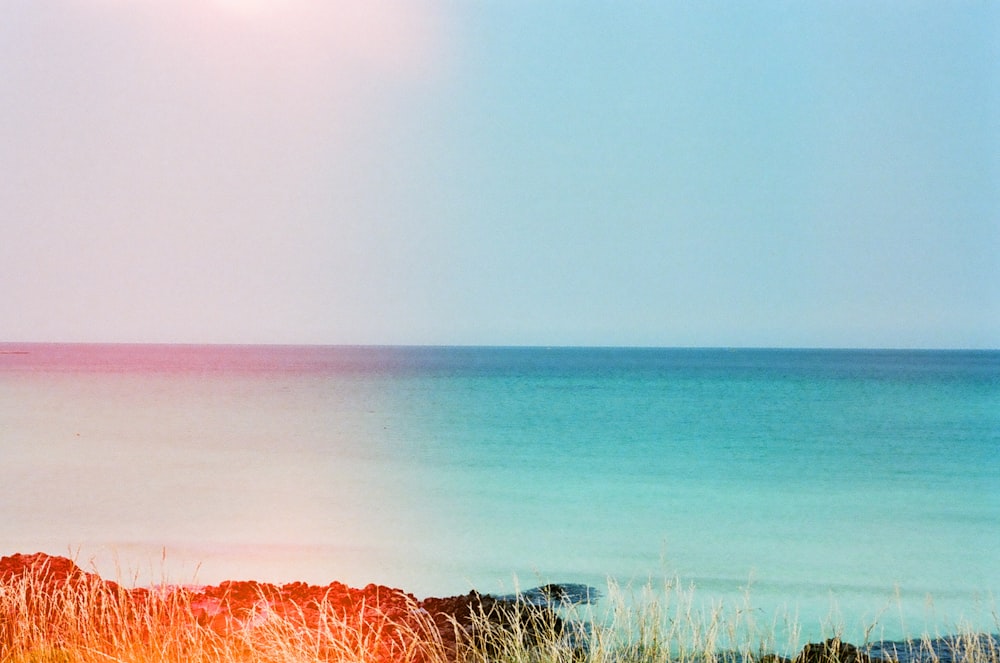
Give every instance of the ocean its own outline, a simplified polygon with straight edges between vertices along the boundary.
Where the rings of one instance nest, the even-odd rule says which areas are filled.
[[[1000,572],[1000,352],[989,351],[92,345],[0,343],[0,554],[43,552],[73,556],[83,567],[132,582],[216,583],[224,579],[392,584],[424,598],[480,591],[500,594],[549,582],[583,583],[625,595],[668,583],[690,592],[699,606],[732,606],[752,612],[761,623],[794,621],[801,640],[839,633],[848,638],[938,635],[969,629],[996,633]]]

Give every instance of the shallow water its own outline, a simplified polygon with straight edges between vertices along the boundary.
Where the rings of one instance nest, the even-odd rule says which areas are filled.
[[[483,591],[501,593],[550,581],[604,585],[609,577],[626,586],[678,576],[703,603],[742,604],[746,587],[757,619],[779,614],[799,620],[805,638],[837,630],[855,636],[876,621],[878,638],[954,632],[959,624],[995,632],[995,598],[1000,589],[1000,352],[913,352],[738,350],[70,346],[0,345],[0,552],[68,552],[107,575],[121,574],[139,581],[214,582],[227,578],[393,584],[421,596]]]

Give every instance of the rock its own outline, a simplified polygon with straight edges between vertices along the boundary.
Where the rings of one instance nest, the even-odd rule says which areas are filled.
[[[42,553],[37,553],[29,555],[19,553],[9,556],[0,558],[0,582],[7,584],[30,578],[35,581],[45,584],[56,583],[71,583],[85,580],[89,574],[82,571],[73,561],[63,557],[52,556]]]
[[[831,638],[822,643],[808,643],[799,654],[793,659],[792,663],[884,663],[884,659],[871,656],[854,645],[843,642],[838,638]]]
[[[585,584],[569,583],[551,583],[514,594],[503,595],[495,597],[499,600],[512,602],[520,601],[540,606],[560,607],[594,603],[602,596],[598,589]]]
[[[75,594],[87,602],[88,609],[109,605],[115,614],[142,621],[156,601],[167,600],[185,608],[170,613],[182,628],[187,618],[191,628],[206,628],[222,636],[248,632],[277,617],[293,628],[310,629],[317,637],[319,657],[340,658],[344,650],[358,652],[371,662],[421,661],[425,651],[443,651],[452,658],[471,643],[494,651],[513,636],[529,646],[564,633],[564,623],[550,606],[519,599],[510,600],[472,592],[463,596],[419,599],[399,589],[371,584],[361,589],[334,582],[320,587],[299,582],[280,585],[250,581],[230,581],[195,589],[176,587],[124,589],[116,583],[83,571],[70,559],[38,553],[31,555],[17,554],[0,558],[0,589],[24,593],[27,609],[51,610],[51,605],[81,589],[86,593]],[[553,585],[537,589],[536,594],[561,601],[576,592]],[[0,615],[0,642],[17,630]],[[440,655],[426,657],[440,661]]]
[[[901,663],[963,663],[970,660],[1000,661],[1000,634],[979,633],[975,634],[955,635],[932,638],[923,638],[899,641],[881,641],[873,643],[869,649],[869,655],[889,661],[897,661]]]
[[[753,659],[756,663],[792,663],[792,659],[790,659],[773,653],[771,654],[767,654],[759,658]]]
[[[442,643],[448,651],[458,653],[462,648],[474,644],[485,652],[497,654],[505,642],[510,642],[511,636],[518,636],[522,645],[531,646],[547,640],[561,637],[564,633],[563,620],[549,607],[503,597],[495,597],[472,591],[468,595],[443,598],[426,598],[419,606],[431,616],[441,636]]]
[[[111,601],[124,591],[116,582],[104,580],[95,574],[85,572],[71,560],[65,557],[51,556],[44,553],[18,554],[0,558],[0,585],[22,592],[24,600],[30,609],[36,602],[50,599],[68,591],[85,590],[95,602]]]

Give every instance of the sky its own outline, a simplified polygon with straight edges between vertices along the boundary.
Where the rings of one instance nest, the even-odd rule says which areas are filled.
[[[0,341],[106,342],[999,348],[1000,327],[1000,5],[988,2],[563,2],[424,0],[5,0],[0,33]]]

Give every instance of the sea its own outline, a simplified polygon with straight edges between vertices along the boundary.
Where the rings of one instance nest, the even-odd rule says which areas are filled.
[[[214,584],[225,579],[396,586],[421,597],[483,592],[504,594],[547,583],[580,583],[600,589],[603,602],[640,602],[667,592],[689,612],[726,611],[788,633],[790,645],[838,634],[855,641],[1000,631],[1000,351],[497,347],[402,347],[103,345],[0,343],[0,554],[42,552],[73,557],[83,567],[132,584]]]

